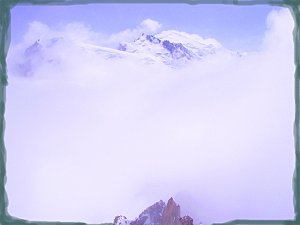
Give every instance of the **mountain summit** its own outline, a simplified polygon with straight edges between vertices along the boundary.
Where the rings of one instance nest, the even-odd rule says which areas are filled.
[[[160,61],[168,65],[183,65],[187,63],[192,60],[200,60],[210,55],[221,53],[230,54],[239,56],[239,53],[228,50],[223,47],[220,43],[213,39],[205,39],[197,35],[193,34],[189,34],[184,32],[180,32],[175,30],[170,30],[168,31],[164,31],[160,33],[155,35],[151,35],[143,33],[141,36],[132,42],[128,42],[120,43],[118,50],[135,54],[139,54],[148,55],[151,59],[155,58],[154,62],[155,61]]]
[[[193,225],[193,220],[191,217],[187,216],[180,217],[180,206],[175,202],[173,198],[170,198],[167,203],[167,204],[163,201],[161,200],[157,202],[143,211],[138,217],[138,218],[132,221],[128,220],[125,216],[116,216],[114,220],[114,225]]]

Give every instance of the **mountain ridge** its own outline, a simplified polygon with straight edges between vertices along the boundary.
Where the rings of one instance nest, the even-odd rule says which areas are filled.
[[[180,206],[176,203],[172,197],[168,200],[167,204],[163,201],[161,200],[155,203],[147,208],[134,220],[130,220],[126,218],[126,217],[122,215],[118,216],[115,217],[114,221],[114,225],[193,225],[193,219],[189,216],[185,216],[181,217],[180,212]]]
[[[190,63],[204,60],[207,58],[220,54],[235,57],[240,57],[243,55],[236,51],[232,51],[225,48],[217,41],[211,38],[205,39],[198,35],[174,30],[169,30],[154,34],[148,34],[144,33],[131,42],[119,42],[118,46],[114,48],[90,43],[68,40],[63,37],[54,37],[47,39],[39,39],[30,45],[23,49],[22,59],[17,65],[19,69],[21,69],[23,74],[29,74],[37,67],[44,63],[61,65],[60,61],[63,61],[63,53],[58,52],[61,48],[62,52],[64,47],[72,45],[76,47],[78,51],[78,54],[93,54],[98,57],[108,60],[133,60],[138,63],[146,65],[152,64],[157,65],[165,65],[174,68],[182,67],[186,66]]]

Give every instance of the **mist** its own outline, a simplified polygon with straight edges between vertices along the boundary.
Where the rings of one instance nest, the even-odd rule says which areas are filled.
[[[293,78],[294,74],[292,30],[294,20],[287,9],[271,12],[266,21],[267,29],[259,51],[249,52],[242,57],[230,57],[219,54],[214,55],[180,68],[172,68],[162,64],[145,65],[134,59],[105,59],[95,53],[84,51],[74,40],[89,43],[104,43],[101,35],[82,24],[70,25],[56,29],[36,21],[31,24],[21,43],[10,48],[8,59],[9,82],[7,93],[5,144],[7,149],[7,190],[9,202],[8,211],[14,216],[31,220],[62,221],[81,221],[89,223],[112,222],[115,215],[123,215],[133,220],[147,207],[161,199],[166,201],[172,196],[181,207],[182,215],[193,216],[195,224],[202,223],[206,225],[216,222],[224,222],[234,219],[293,219],[293,203],[292,180],[294,165],[293,131],[294,109]],[[21,62],[25,62],[24,49],[39,38],[42,43],[49,38],[58,36],[64,38],[61,42],[31,61],[26,73],[19,66]],[[135,34],[147,28],[152,32],[163,28],[159,22],[147,19],[138,28],[130,30]],[[124,31],[109,37],[108,45],[124,36]]]

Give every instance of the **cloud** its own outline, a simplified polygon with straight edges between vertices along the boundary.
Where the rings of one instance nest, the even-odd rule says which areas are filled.
[[[107,44],[113,45],[111,44],[118,44],[121,42],[128,42],[132,41],[136,39],[144,33],[149,34],[154,34],[161,30],[162,26],[162,24],[157,21],[153,20],[148,18],[148,19],[143,20],[138,26],[132,29],[125,29],[125,30],[115,34],[110,35]]]
[[[267,20],[267,27],[261,52],[250,52],[242,58],[225,58],[219,55],[177,70],[161,65],[145,65],[133,60],[119,59],[106,60],[98,54],[89,52],[74,43],[82,41],[92,43],[99,41],[100,34],[81,24],[69,25],[54,29],[38,22],[32,23],[22,43],[11,48],[8,59],[10,76],[7,92],[6,127],[5,141],[8,151],[7,166],[8,176],[7,189],[10,202],[9,211],[12,215],[33,220],[83,221],[88,223],[111,222],[115,215],[122,214],[134,219],[144,208],[161,199],[166,200],[172,195],[181,205],[183,214],[190,214],[196,223],[223,222],[238,218],[257,219],[289,219],[293,217],[292,178],[294,165],[293,132],[294,103],[293,84],[294,65],[293,60],[292,18],[287,10],[272,11]],[[24,48],[38,39],[45,45],[51,44],[56,36],[65,38],[41,53],[32,63],[32,76],[25,77],[19,74],[18,62],[24,62]],[[128,40],[142,32],[157,32],[161,27],[158,22],[148,19],[133,29],[129,29],[110,37],[113,41]]]
[[[55,27],[50,27],[46,24],[38,21],[34,21],[29,24],[28,30],[24,36],[23,40],[22,45],[28,46],[35,42],[38,39],[45,44],[44,41],[49,40],[53,38],[59,38],[63,37],[66,41],[75,42],[88,42],[93,44],[97,44],[103,42],[107,38],[104,34],[97,32],[93,31],[91,27],[81,22],[77,22],[65,24],[61,24]]]
[[[263,42],[265,46],[266,47],[273,48],[275,51],[281,49],[279,50],[283,50],[285,49],[290,51],[292,44],[290,35],[286,35],[286,34],[290,34],[293,30],[293,19],[290,12],[287,10],[282,10],[278,11],[272,11],[267,18],[266,24],[267,28],[267,31],[264,38]]]
[[[152,33],[157,32],[160,28],[161,30],[162,25],[159,22],[148,18],[141,22],[140,26],[142,30],[149,31]]]

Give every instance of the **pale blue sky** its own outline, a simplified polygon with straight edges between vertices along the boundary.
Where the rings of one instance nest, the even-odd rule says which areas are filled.
[[[36,21],[40,21],[51,26],[61,23],[79,22],[83,22],[90,26],[97,31],[108,34],[119,32],[127,28],[131,28],[135,27],[142,21],[147,18],[159,21],[163,26],[164,29],[175,29],[191,33],[195,33],[205,37],[212,37],[220,41],[226,47],[241,50],[252,50],[258,48],[266,28],[265,21],[268,13],[273,9],[277,9],[280,7],[262,6],[242,6],[220,5],[198,5],[194,6],[183,4],[90,4],[92,5],[59,6],[17,6],[12,11],[12,43],[18,42],[26,30],[29,22]]]

